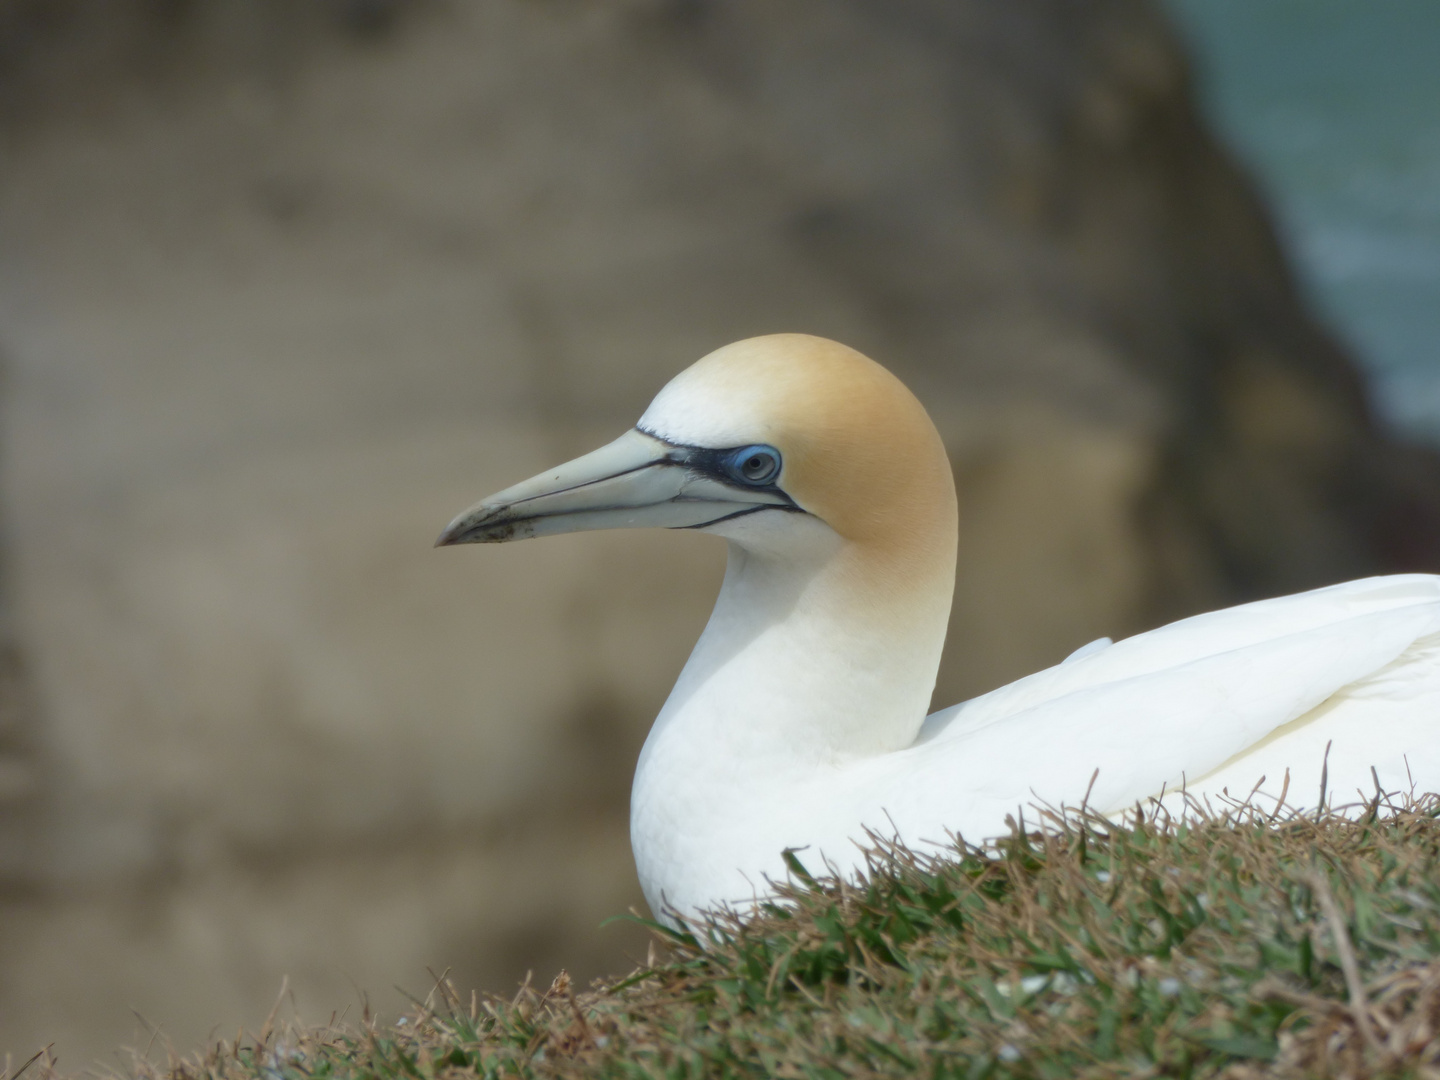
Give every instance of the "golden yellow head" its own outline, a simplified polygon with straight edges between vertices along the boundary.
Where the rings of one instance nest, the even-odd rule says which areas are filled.
[[[855,350],[828,339],[799,334],[778,334],[743,340],[714,351],[678,375],[659,393],[638,424],[640,429],[672,443],[705,447],[774,446],[780,453],[783,467],[775,483],[803,509],[820,518],[844,538],[869,545],[887,546],[929,535],[953,548],[956,510],[952,473],[941,439],[921,404],[895,375]]]

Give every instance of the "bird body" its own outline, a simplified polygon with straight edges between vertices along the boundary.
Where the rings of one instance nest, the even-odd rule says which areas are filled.
[[[860,866],[867,829],[920,848],[948,845],[952,833],[976,840],[1005,831],[1005,819],[1038,802],[1117,812],[1154,797],[1183,812],[1183,799],[1243,799],[1319,803],[1322,771],[1338,801],[1358,802],[1375,790],[1440,790],[1440,579],[1423,574],[1373,578],[1196,616],[1116,643],[1094,642],[1058,665],[927,717],[953,592],[957,529],[956,493],[945,448],[919,402],[886,369],[842,345],[803,335],[777,335],[737,343],[701,359],[662,390],[633,431],[597,451],[484,500],[452,521],[439,543],[488,542],[583,529],[651,525],[705,530],[729,541],[727,569],[715,610],[642,749],[632,793],[631,830],[637,869],[651,910],[671,918],[753,900],[786,872],[781,852],[797,848],[808,865],[848,874]]]

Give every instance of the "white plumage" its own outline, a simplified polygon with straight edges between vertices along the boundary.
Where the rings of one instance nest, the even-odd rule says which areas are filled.
[[[975,841],[1004,831],[1004,817],[1035,803],[1089,806],[1113,814],[1160,795],[1178,812],[1182,799],[1255,798],[1315,806],[1324,768],[1334,802],[1362,802],[1375,791],[1440,790],[1440,578],[1423,575],[1372,578],[1190,618],[1119,642],[1095,641],[1058,665],[926,718],[951,601],[956,555],[956,496],[944,448],[919,403],[885,369],[841,345],[801,334],[738,342],[699,361],[665,387],[634,430],[606,447],[482,501],[450,524],[439,543],[492,542],[585,529],[651,525],[703,529],[729,540],[728,570],[714,612],[641,752],[632,797],[632,841],[641,882],[653,910],[687,915],[723,903],[744,904],[785,873],[781,851],[798,847],[809,864],[852,870],[867,828],[925,848],[958,832]]]

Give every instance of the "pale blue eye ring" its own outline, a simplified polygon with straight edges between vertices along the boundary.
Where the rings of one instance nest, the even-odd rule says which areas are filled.
[[[735,480],[748,486],[763,486],[773,483],[778,477],[781,470],[781,457],[778,451],[772,447],[764,445],[754,445],[740,448],[731,453],[726,464],[726,472]]]

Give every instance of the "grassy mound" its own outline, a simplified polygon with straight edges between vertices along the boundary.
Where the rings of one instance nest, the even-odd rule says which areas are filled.
[[[528,987],[512,1000],[462,999],[442,983],[425,1009],[398,1027],[284,1032],[215,1047],[205,1057],[144,1070],[171,1080],[459,1080],[470,1076],[783,1077],[1085,1077],[1440,1076],[1440,808],[1433,799],[1386,816],[1271,819],[1252,813],[1167,829],[1140,820],[1124,827],[1075,817],[1053,821],[1050,833],[1014,834],[987,850],[958,846],[950,860],[928,859],[881,845],[860,884],[812,879],[797,860],[783,897],[746,922],[723,915],[691,936],[655,928],[662,955],[626,978],[577,993],[563,973],[544,993]]]

